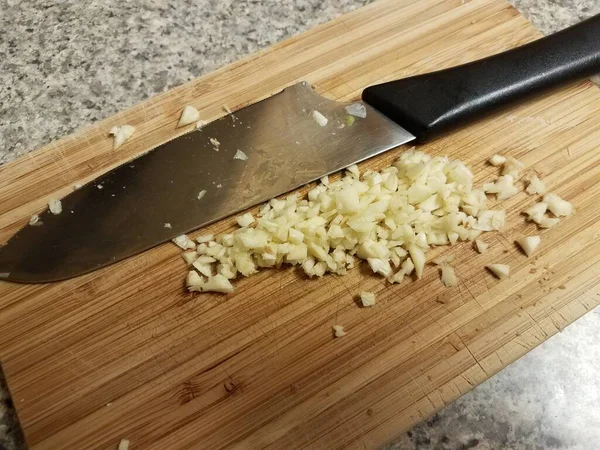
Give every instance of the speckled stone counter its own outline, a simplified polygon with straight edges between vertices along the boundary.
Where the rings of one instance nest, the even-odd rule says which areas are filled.
[[[13,160],[78,128],[116,113],[148,98],[367,3],[372,0],[140,0],[133,2],[110,0],[83,2],[71,0],[0,0],[0,164]],[[595,343],[600,333],[600,311],[593,311],[430,419],[402,436],[386,449],[600,449],[600,350]],[[544,33],[556,31],[600,12],[600,0],[510,0]],[[24,448],[7,391],[0,376],[0,450]]]

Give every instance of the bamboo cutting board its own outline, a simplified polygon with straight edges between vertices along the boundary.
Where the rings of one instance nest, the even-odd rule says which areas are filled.
[[[543,234],[538,256],[528,260],[513,244],[516,237],[537,232],[518,212],[535,200],[522,193],[504,203],[509,219],[504,231],[485,238],[492,245],[485,255],[476,255],[466,243],[446,250],[457,255],[458,288],[444,289],[434,268],[427,269],[422,280],[392,286],[358,268],[347,276],[308,280],[293,270],[267,271],[238,282],[234,295],[190,295],[183,290],[184,265],[175,246],[167,244],[100,271],[68,281],[40,286],[0,283],[0,356],[28,443],[35,449],[114,449],[123,436],[131,440],[133,449],[304,448],[375,448],[462,395],[600,303],[600,151],[600,91],[587,80],[458,131],[422,147],[429,153],[463,159],[473,167],[479,184],[497,173],[484,162],[493,153],[509,153],[539,172],[551,190],[574,203],[577,213]],[[0,242],[4,242],[35,213],[42,209],[49,198],[68,194],[74,183],[86,181],[176,135],[175,127],[182,105],[194,104],[206,119],[221,115],[223,103],[235,109],[305,79],[328,97],[341,100],[356,99],[365,85],[459,64],[528,42],[540,36],[505,0],[382,0],[155,98],[0,168]],[[138,128],[133,139],[115,153],[106,131],[125,122]],[[500,283],[482,269],[490,262],[511,264],[511,278]],[[378,292],[378,304],[375,308],[359,309],[353,300],[360,289]],[[384,167],[400,154],[401,148],[367,162],[363,167]],[[343,323],[348,333],[343,339],[332,339],[331,326]],[[219,233],[233,226],[230,218],[208,228]]]

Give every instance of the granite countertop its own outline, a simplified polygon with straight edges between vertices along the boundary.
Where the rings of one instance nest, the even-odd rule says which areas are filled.
[[[10,161],[92,122],[105,118],[155,95],[367,3],[372,0],[275,0],[260,2],[252,0],[158,0],[83,2],[72,0],[0,0],[0,129],[0,164]],[[600,335],[600,311],[596,309],[431,418],[400,437],[386,449],[503,449],[596,449],[600,440],[600,367],[596,363],[600,358],[600,351],[594,340]],[[509,0],[544,33],[556,31],[600,12],[599,0]],[[0,373],[0,450],[25,448],[3,380]]]

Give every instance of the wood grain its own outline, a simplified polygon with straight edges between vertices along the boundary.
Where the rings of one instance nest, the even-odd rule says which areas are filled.
[[[0,356],[29,445],[35,449],[114,449],[122,436],[132,440],[132,449],[375,448],[445,406],[600,303],[600,154],[596,148],[600,138],[600,91],[586,80],[465,128],[424,146],[422,150],[465,160],[474,168],[478,183],[491,178],[496,171],[484,162],[493,153],[509,153],[540,173],[551,189],[575,204],[578,213],[542,234],[542,245],[535,259],[527,259],[513,244],[516,237],[537,232],[519,213],[533,199],[522,193],[506,202],[508,225],[502,233],[489,236],[490,252],[477,256],[464,244],[445,250],[456,255],[460,286],[446,290],[432,267],[420,281],[391,286],[357,268],[349,276],[307,280],[294,270],[268,271],[238,282],[234,295],[187,295],[181,283],[185,270],[177,249],[169,243],[98,272],[60,283],[41,286],[0,283]],[[48,198],[67,194],[74,183],[86,181],[182,132],[174,128],[184,104],[196,105],[205,119],[219,117],[224,103],[236,109],[304,79],[329,98],[343,100],[357,98],[365,85],[458,64],[514,47],[540,35],[504,0],[382,0],[162,95],[50,145],[0,169],[0,242],[5,241],[45,205]],[[106,131],[125,122],[138,128],[132,140],[115,152]],[[499,283],[481,268],[488,262],[511,264],[511,278]],[[361,289],[378,292],[378,306],[359,309],[353,299]],[[364,163],[365,168],[389,165],[402,148]],[[343,323],[349,335],[332,340],[331,325]],[[216,233],[233,224],[230,218],[208,228]]]

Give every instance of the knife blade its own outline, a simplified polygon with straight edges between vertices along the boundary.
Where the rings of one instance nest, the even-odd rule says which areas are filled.
[[[25,226],[0,249],[0,279],[32,283],[56,281],[87,273],[141,252],[179,235],[208,224],[409,141],[423,142],[454,127],[479,118],[504,106],[573,80],[588,77],[600,71],[600,19],[599,15],[560,32],[500,54],[452,68],[368,87],[361,94],[368,115],[345,127],[346,104],[334,102],[320,96],[305,82],[291,86],[275,96],[254,104],[162,145],[137,159],[113,170],[64,198],[62,215],[54,215],[47,211],[40,215],[42,226]],[[330,120],[323,128],[311,116],[317,110]],[[247,155],[248,160],[233,159],[238,149]],[[198,199],[200,191],[207,191],[203,198]]]
[[[150,152],[105,174],[61,199],[63,212],[57,216],[46,210],[40,216],[41,226],[25,226],[0,251],[0,277],[12,281],[31,283],[57,281],[89,272],[137,254],[173,238],[269,199],[414,139],[413,135],[368,105],[366,118],[357,118],[351,126],[346,126],[346,103],[331,101],[317,94],[307,82],[300,82],[269,98],[227,115],[199,129],[164,144]],[[320,126],[312,116],[313,111],[318,111],[329,119],[325,127]],[[239,149],[247,156],[247,160],[233,159]],[[200,191],[207,191],[202,198],[198,199]]]

